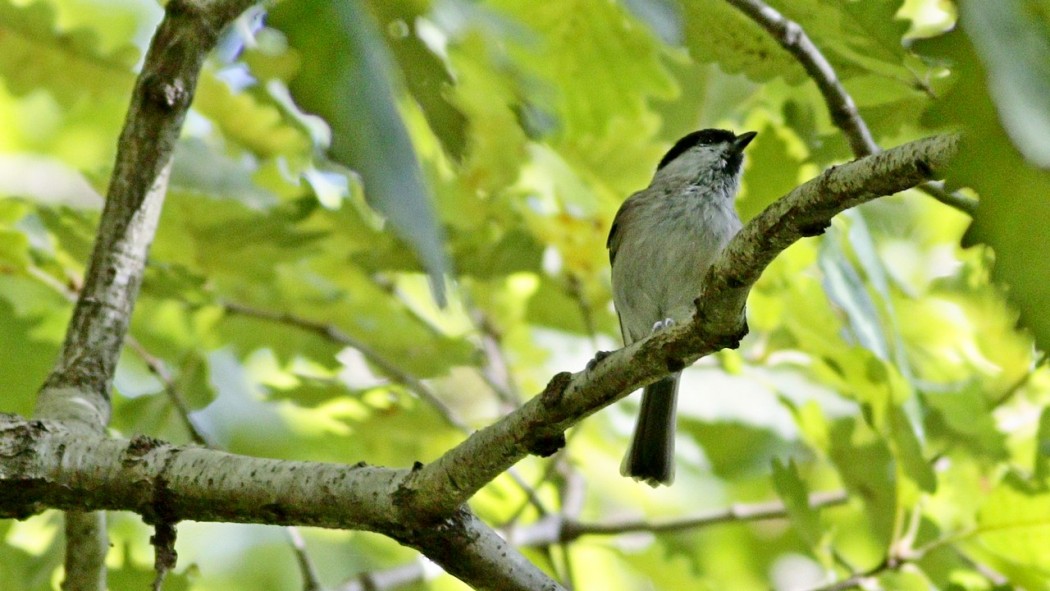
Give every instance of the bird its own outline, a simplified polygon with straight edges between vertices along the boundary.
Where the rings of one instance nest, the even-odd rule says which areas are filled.
[[[695,310],[695,299],[700,295],[706,273],[723,248],[743,226],[733,204],[740,185],[744,151],[758,132],[735,133],[721,129],[704,129],[684,135],[661,158],[649,186],[625,199],[613,220],[607,243],[610,259],[613,302],[618,315],[624,345],[629,345],[676,323],[688,322]],[[670,485],[674,478],[674,450],[676,399],[681,374],[680,370],[645,387],[633,439],[620,467],[621,474],[653,486]]]

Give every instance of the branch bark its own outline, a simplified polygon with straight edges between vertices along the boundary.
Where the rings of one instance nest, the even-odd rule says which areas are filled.
[[[109,416],[109,388],[141,283],[147,253],[153,238],[166,191],[175,145],[192,99],[203,60],[214,45],[223,27],[253,4],[253,0],[173,0],[167,4],[165,16],[153,38],[138,79],[120,138],[113,172],[85,280],[67,330],[60,356],[38,395],[36,416],[79,422],[98,430],[107,424]]]
[[[66,510],[129,510],[140,514],[147,523],[176,523],[183,520],[300,525],[374,531],[417,549],[451,574],[478,589],[521,591],[562,588],[463,506],[439,517],[426,516],[403,502],[402,486],[411,470],[370,466],[261,459],[194,447],[177,447],[144,436],[126,440],[84,435],[54,421],[28,420],[0,413],[0,518],[23,518],[51,507]]]

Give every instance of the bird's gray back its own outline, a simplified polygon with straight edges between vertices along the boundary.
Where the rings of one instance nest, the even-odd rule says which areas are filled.
[[[612,266],[613,301],[620,312],[625,341],[628,345],[651,334],[653,323],[671,317],[679,322],[687,321],[694,311],[693,301],[701,291],[705,274],[719,252],[742,226],[733,206],[736,183],[728,184],[708,193],[691,183],[685,186],[663,189],[652,187],[633,195],[624,203],[618,216],[631,218],[610,240],[610,250],[615,259]],[[632,319],[629,324],[623,320],[626,315]]]

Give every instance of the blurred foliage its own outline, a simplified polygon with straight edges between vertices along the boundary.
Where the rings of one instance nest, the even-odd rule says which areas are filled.
[[[747,219],[795,185],[852,156],[811,81],[769,35],[720,0],[563,0],[381,0],[325,4],[331,13],[286,0],[270,22],[254,10],[231,28],[207,64],[177,153],[172,182],[124,357],[115,382],[113,432],[191,441],[169,394],[177,392],[206,438],[233,452],[273,457],[404,466],[433,459],[465,436],[426,399],[431,394],[472,429],[493,422],[517,399],[537,393],[555,371],[582,369],[597,348],[614,349],[620,341],[610,299],[605,238],[619,202],[645,185],[668,143],[690,130],[714,126],[761,132],[750,150],[739,207]],[[769,267],[749,298],[750,334],[738,350],[705,360],[684,374],[677,484],[653,491],[617,474],[636,408],[634,399],[596,415],[574,429],[564,462],[586,481],[585,521],[628,515],[670,519],[743,502],[784,500],[785,518],[648,535],[584,537],[555,552],[527,551],[530,558],[559,576],[571,570],[578,588],[814,589],[868,571],[870,589],[1049,589],[1050,378],[1036,345],[1050,343],[1046,76],[1050,14],[1044,1],[778,0],[770,4],[801,24],[835,68],[883,148],[949,129],[967,132],[948,184],[973,191],[982,202],[974,220],[915,191],[881,200],[837,217],[827,235],[793,245]],[[138,59],[160,17],[155,3],[126,0],[0,0],[0,342],[0,411],[31,414],[34,395],[58,349],[84,269]],[[280,528],[187,523],[180,527],[180,565],[166,589],[287,589],[300,585],[295,558]],[[0,576],[4,589],[55,589],[62,574],[58,515],[50,513],[22,522],[0,522]],[[414,560],[414,553],[372,533],[306,530],[307,545],[325,586]],[[144,588],[152,561],[147,528],[132,514],[112,517],[111,587]],[[527,525],[539,515],[506,475],[482,490],[471,504],[488,522]],[[566,477],[530,457],[516,467],[547,507],[557,509]],[[815,511],[805,504],[808,493],[846,490],[848,503]],[[448,306],[436,306],[426,276],[447,272]],[[461,589],[449,576],[405,588]],[[149,369],[163,363],[169,384]]]

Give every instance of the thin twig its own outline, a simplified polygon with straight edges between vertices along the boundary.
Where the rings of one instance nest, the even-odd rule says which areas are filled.
[[[177,535],[177,529],[175,524],[162,521],[154,525],[154,533],[150,538],[150,543],[154,546],[155,552],[154,570],[155,574],[152,586],[153,591],[162,591],[166,575],[175,568],[177,561],[175,546]]]
[[[560,542],[569,541],[584,535],[608,535],[638,532],[658,533],[679,531],[724,523],[773,519],[781,519],[787,517],[787,511],[782,501],[769,501],[771,502],[748,504],[736,504],[724,509],[706,512],[692,516],[661,521],[650,521],[642,519],[629,519],[596,523],[572,522],[565,522]],[[810,506],[815,509],[844,504],[849,498],[843,490],[825,493],[816,493],[810,496]]]
[[[317,322],[287,313],[265,310],[233,302],[222,302],[222,307],[227,313],[280,323],[317,334],[330,341],[355,349],[389,378],[405,386],[434,408],[448,424],[461,431],[470,432],[470,427],[458,419],[451,410],[430,387],[414,376],[403,370],[365,343],[349,335],[334,325]]]
[[[192,418],[190,410],[177,386],[176,382],[163,360],[153,355],[136,339],[129,335],[124,343],[141,358],[148,368],[162,383],[165,393],[175,409],[190,437],[193,442],[206,447],[217,449],[216,445],[208,438]]]
[[[830,63],[811,40],[799,24],[787,18],[760,0],[726,0],[732,5],[749,17],[768,32],[789,52],[795,57],[818,87],[828,107],[833,122],[845,135],[854,154],[859,157],[881,152],[866,124],[860,116],[854,101],[842,85]]]
[[[504,522],[502,526],[504,528],[512,527],[520,518],[528,506],[532,505],[540,509],[539,514],[542,516],[551,513],[542,508],[545,507],[535,491],[541,487],[548,480],[555,470],[558,462],[564,455],[566,448],[561,448],[554,456],[550,458],[543,472],[535,484],[523,488],[527,491],[527,501],[519,505]]]
[[[484,355],[485,363],[481,373],[483,378],[504,404],[513,409],[521,405],[522,397],[515,383],[505,354],[503,350],[502,336],[485,313],[475,306],[469,305],[468,312],[470,317],[481,337],[481,350]]]
[[[944,204],[954,208],[972,217],[976,213],[979,202],[975,199],[967,196],[958,191],[954,192],[949,192],[944,189],[943,182],[927,182],[916,188],[924,193]]]
[[[303,580],[303,591],[320,591],[322,588],[318,574],[314,565],[309,556],[304,539],[296,526],[287,526],[285,529],[298,562]]]
[[[598,349],[597,332],[593,310],[591,305],[583,291],[580,278],[574,274],[570,274],[567,280],[567,286],[569,294],[575,301],[579,309],[586,333],[590,340],[591,344],[594,349]]]
[[[386,591],[428,580],[428,573],[426,567],[426,563],[421,560],[417,560],[412,562],[392,568],[362,573],[338,587],[336,591]]]
[[[764,29],[785,49],[793,55],[817,86],[827,106],[833,123],[843,132],[855,157],[861,157],[877,153],[881,150],[860,114],[855,102],[839,80],[833,67],[799,24],[787,18],[761,0],[725,0]],[[958,192],[948,193],[940,182],[927,182],[917,188],[942,203],[973,217],[979,202]]]

